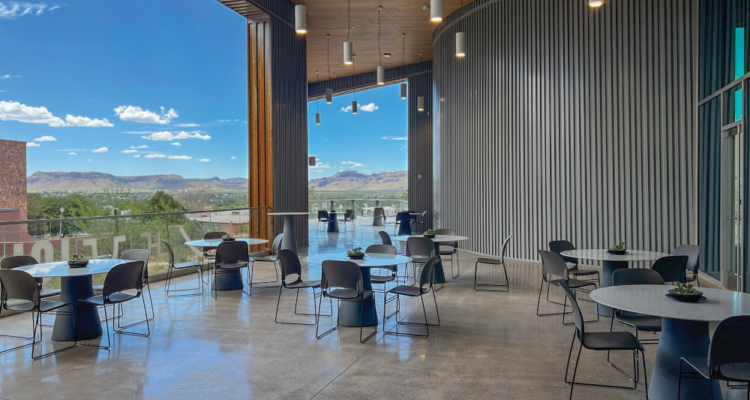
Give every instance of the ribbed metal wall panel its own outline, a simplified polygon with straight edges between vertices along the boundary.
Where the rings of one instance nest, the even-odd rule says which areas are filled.
[[[451,227],[472,238],[461,247],[480,253],[498,255],[504,235],[513,234],[508,256],[524,259],[537,259],[537,249],[546,249],[550,239],[569,239],[580,248],[604,248],[624,240],[629,248],[668,252],[681,243],[697,243],[696,127],[697,73],[693,63],[698,34],[694,28],[697,0],[642,0],[612,1],[597,10],[578,0],[479,0],[448,17],[434,34],[434,43],[435,209],[436,227]],[[465,59],[454,58],[456,20],[462,13],[461,30],[466,32],[468,49]]]
[[[410,76],[408,82],[408,196],[409,208],[418,212],[428,211],[425,217],[425,225],[428,229],[433,227],[432,217],[433,213],[433,131],[432,72],[426,72],[421,74]],[[419,112],[417,108],[418,96],[424,96],[424,111]]]

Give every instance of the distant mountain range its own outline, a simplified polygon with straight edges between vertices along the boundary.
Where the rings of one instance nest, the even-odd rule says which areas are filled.
[[[248,180],[244,178],[221,179],[217,177],[202,179],[184,178],[178,175],[117,176],[98,172],[36,172],[27,178],[27,190],[31,192],[54,191],[73,191],[92,192],[110,189],[120,186],[134,190],[150,191],[161,190],[176,190],[203,186],[218,191],[245,191],[248,187]],[[310,180],[309,185],[320,191],[361,191],[402,192],[407,189],[407,171],[384,172],[368,175],[352,170],[350,171],[341,171],[330,177]]]

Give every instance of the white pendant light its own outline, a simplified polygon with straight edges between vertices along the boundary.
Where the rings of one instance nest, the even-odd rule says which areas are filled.
[[[435,22],[439,22],[442,21],[442,0],[431,0],[430,10],[431,16],[431,21]]]
[[[406,83],[402,83],[401,85],[400,92],[400,98],[403,99],[407,99],[407,85]]]
[[[384,85],[385,75],[384,67],[379,65],[377,68],[377,84],[380,85]]]
[[[343,52],[344,64],[349,65],[353,64],[353,44],[349,41],[351,28],[351,0],[349,0],[348,23],[348,29],[347,40],[343,44]]]
[[[419,96],[418,98],[418,102],[417,107],[418,111],[420,112],[424,111],[424,98],[423,96]]]
[[[402,74],[405,74],[405,36],[407,35],[404,33],[406,32],[402,33]],[[403,99],[407,99],[407,85],[406,83],[402,83],[400,89],[400,98]]]
[[[326,102],[326,104],[332,104],[332,89],[330,88],[326,88],[325,96]]]
[[[456,32],[455,39],[456,43],[455,56],[459,58],[465,57],[466,53],[466,37],[465,33],[461,29],[461,22],[463,18],[463,11],[458,23],[458,32]],[[463,1],[461,0],[460,6],[459,10],[461,10],[463,6]]]
[[[604,6],[604,0],[588,0],[588,5],[592,8],[597,8],[602,6],[603,4]]]
[[[356,100],[353,100],[352,103],[352,114],[355,115],[358,113],[358,105]]]
[[[295,29],[298,34],[307,34],[306,10],[306,6],[299,4],[295,6]]]
[[[326,34],[327,40],[327,60],[328,74],[328,78],[327,85],[331,85],[330,62],[330,34]],[[329,87],[327,87],[325,93],[325,99],[326,104],[332,104],[332,89]]]
[[[384,68],[381,64],[382,54],[380,45],[381,27],[381,12],[383,8],[380,6],[378,6],[378,43],[379,63],[376,74],[377,80],[377,85],[384,85],[385,79],[385,73]]]

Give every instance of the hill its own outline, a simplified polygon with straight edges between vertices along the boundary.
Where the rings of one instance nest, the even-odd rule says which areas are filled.
[[[407,171],[401,171],[374,173],[370,175],[360,173],[354,170],[349,171],[341,171],[330,177],[315,179],[309,181],[309,185],[320,191],[368,191],[391,192],[402,192],[407,190]]]
[[[176,190],[194,187],[205,186],[215,190],[225,191],[246,190],[249,182],[244,178],[233,178],[223,180],[217,177],[205,179],[191,179],[176,175],[117,176],[98,172],[36,172],[27,178],[27,188],[28,192],[52,191],[73,191],[94,192],[121,186],[135,190],[153,191],[158,190]]]

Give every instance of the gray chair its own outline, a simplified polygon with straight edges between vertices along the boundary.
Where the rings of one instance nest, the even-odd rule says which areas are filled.
[[[330,222],[330,218],[328,212],[324,210],[320,210],[317,212],[318,218],[317,216],[318,220],[316,226],[316,231],[319,231],[319,227],[320,223],[324,223],[324,225],[326,225]]]
[[[6,257],[0,260],[0,268],[5,269],[13,269],[25,266],[36,265],[38,263],[35,258],[25,255],[16,256]],[[42,288],[43,284],[43,278],[35,278],[40,288],[40,297],[44,299],[50,297],[59,296],[61,292],[59,289],[54,289],[46,290]]]
[[[570,301],[575,318],[575,330],[569,352],[569,356],[566,365],[565,382],[571,384],[569,399],[572,399],[573,392],[575,385],[581,385],[612,388],[629,389],[636,389],[638,380],[637,362],[643,367],[646,390],[646,396],[648,400],[648,374],[645,362],[645,354],[643,346],[634,335],[629,332],[586,332],[584,319],[573,291],[566,283],[562,282],[559,285],[565,293],[566,298]],[[583,348],[596,351],[632,351],[634,371],[634,377],[628,377],[633,383],[633,387],[608,385],[580,382],[575,381],[576,375],[581,353]],[[569,382],[568,375],[573,346],[576,340],[580,343],[572,378]]]
[[[363,329],[362,325],[363,305],[364,302],[371,299],[374,301],[374,293],[370,290],[364,290],[363,279],[360,268],[356,263],[349,261],[335,261],[327,260],[322,263],[322,274],[321,285],[322,295],[320,298],[318,308],[318,315],[316,319],[316,338],[320,339],[325,336],[338,329],[339,325],[339,317],[335,326],[319,335],[320,315],[323,298],[336,299],[338,304],[341,300],[352,302],[358,302],[360,305],[359,320],[360,330],[360,343],[364,343],[377,334],[377,324],[375,327],[375,331],[363,339]]]
[[[460,274],[460,267],[458,255],[458,242],[454,241],[455,242],[442,242],[440,245],[440,254],[441,260],[444,259],[444,256],[450,256],[451,268],[451,273],[452,279],[458,278]],[[435,232],[436,235],[449,235],[453,236],[458,235],[454,229],[436,229]],[[453,261],[455,255],[456,261],[457,272],[454,276],[453,271]]]
[[[2,287],[1,307],[10,311],[32,313],[32,337],[28,338],[20,337],[14,337],[27,340],[32,342],[1,351],[0,354],[30,346],[32,347],[31,358],[37,360],[76,347],[78,342],[74,336],[74,345],[34,356],[36,345],[43,341],[43,327],[41,319],[43,313],[54,312],[58,315],[71,316],[75,327],[75,320],[74,305],[68,302],[43,300],[37,280],[25,271],[3,268],[0,272],[0,283]],[[37,340],[37,328],[39,332],[39,340]],[[65,306],[69,311],[62,310]],[[9,337],[13,336],[3,335]]]
[[[377,207],[373,208],[373,225],[378,225],[385,226],[386,219],[387,219],[385,211],[383,207]],[[379,217],[381,222],[382,223],[378,224],[377,223]]]
[[[384,245],[393,245],[390,235],[385,231],[378,231],[379,235]]]
[[[283,249],[278,251],[278,259],[281,270],[281,284],[279,288],[279,298],[278,296],[275,318],[275,323],[280,324],[303,325],[314,326],[316,322],[311,323],[297,322],[286,322],[278,320],[278,314],[281,297],[283,289],[296,290],[296,294],[294,310],[295,315],[309,315],[318,317],[316,299],[322,295],[322,293],[316,293],[315,289],[320,287],[320,280],[306,281],[302,281],[302,268],[298,256],[293,250]],[[309,289],[313,290],[313,298],[314,314],[297,312],[297,307],[300,289]],[[332,299],[331,302],[331,314],[322,316],[332,316]]]
[[[587,291],[583,289],[589,287],[596,289],[595,282],[577,280],[569,277],[567,265],[560,255],[551,251],[537,250],[542,260],[542,281],[539,292],[537,308],[537,316],[547,316],[562,315],[562,321],[563,325],[573,325],[565,322],[565,315],[571,313],[567,311],[567,296],[562,304],[564,311],[557,313],[546,313],[540,314],[539,311],[542,290],[545,282],[547,282],[547,289],[548,293],[551,286],[559,286],[563,284],[575,291],[580,290]],[[596,302],[597,315],[596,319],[588,322],[592,322],[599,321],[598,306]]]
[[[252,268],[249,266],[253,263],[254,259],[249,257],[248,244],[242,241],[226,241],[219,244],[216,254],[214,273],[216,275],[231,273],[239,270],[241,276],[241,268]],[[248,272],[248,282],[249,290],[246,291],[243,286],[242,291],[249,296],[251,296],[252,287],[251,284],[251,274]],[[215,298],[218,298],[218,292],[213,283],[211,288]]]
[[[398,265],[394,265],[389,267],[373,268],[371,270],[371,285],[383,285],[382,290],[376,290],[373,286],[373,291],[383,293],[386,304],[397,299],[397,296],[392,296],[389,300],[387,297],[386,291],[388,282],[393,282],[397,279]],[[365,251],[366,254],[381,254],[396,255],[396,249],[393,245],[375,244],[367,247]],[[389,318],[393,315],[387,315],[383,318]],[[385,275],[381,274],[386,271]]]
[[[181,263],[176,263],[174,253],[172,248],[166,240],[162,238],[161,242],[166,246],[169,255],[168,266],[165,282],[165,294],[167,298],[176,297],[202,295],[203,293],[203,288],[202,269],[200,263],[193,261]],[[171,289],[171,282],[174,271],[188,270],[193,268],[197,270],[199,278],[199,284],[197,288]],[[170,294],[173,292],[189,292],[191,293],[179,294]]]
[[[668,257],[663,257],[655,261],[651,268],[653,270],[659,273],[664,281],[670,283],[677,282],[682,283],[686,283],[686,270],[689,257],[687,256],[666,256]]]
[[[487,257],[478,257],[475,261],[474,290],[508,292],[510,289],[509,280],[506,266],[504,260],[506,255],[508,244],[513,235],[509,235],[503,242],[501,251],[501,255],[500,259]],[[505,279],[505,284],[495,284],[479,283],[477,282],[478,268],[479,264],[487,264],[495,266],[502,266]],[[494,287],[499,289],[476,289],[479,287]]]
[[[201,263],[206,262],[206,267],[213,268],[215,259],[215,254],[217,247],[203,247],[202,250],[203,255],[203,259]],[[211,232],[206,232],[203,237],[204,240],[213,240],[222,239],[226,233],[222,231],[215,231]],[[210,272],[209,277],[210,279]]]
[[[148,317],[147,306],[142,291],[145,285],[143,278],[143,269],[145,265],[143,261],[133,261],[117,265],[110,270],[105,278],[104,287],[102,294],[79,300],[79,302],[104,309],[105,319],[105,325],[107,332],[107,346],[96,345],[87,343],[79,343],[82,345],[105,349],[109,349],[111,345],[110,331],[108,322],[112,320],[112,330],[117,334],[123,334],[146,337],[150,337],[150,324],[148,324]],[[113,317],[116,312],[116,306],[129,301],[134,300],[141,297],[143,303],[144,315],[146,319],[147,334],[125,331],[124,328],[119,329],[115,329],[114,320],[117,318],[108,318],[107,310],[107,306],[112,306]]]
[[[711,339],[707,357],[682,357],[680,361],[677,397],[680,400],[682,379],[708,379],[711,387],[711,398],[713,399],[714,380],[740,383],[744,383],[743,387],[749,387],[745,398],[750,400],[750,346],[748,346],[746,334],[750,329],[750,315],[728,317],[718,324]]]
[[[274,240],[270,251],[270,255],[266,256],[257,257],[253,257],[254,262],[250,266],[250,286],[252,290],[254,284],[275,283],[279,281],[278,268],[277,270],[278,253],[283,240],[284,235],[285,234],[281,233],[276,236]],[[268,263],[273,263],[274,267],[274,271],[276,274],[276,280],[274,281],[253,282],[253,274],[255,262]],[[282,285],[274,285],[272,286],[263,286],[266,287],[276,287]]]
[[[413,276],[416,282],[416,269],[418,264],[424,265],[427,261],[436,256],[434,243],[431,239],[422,237],[409,237],[407,240],[407,244],[406,255],[412,258]],[[407,272],[407,279],[408,277],[408,270]]]
[[[698,287],[700,287],[700,282],[698,278],[699,272],[699,263],[700,247],[696,245],[680,245],[672,251],[671,255],[680,256],[688,256],[687,269],[692,275],[686,278],[686,283],[695,282]]]
[[[120,258],[125,260],[140,261],[144,262],[143,275],[143,279],[146,291],[144,292],[148,294],[150,305],[152,312],[149,318],[147,314],[146,320],[138,322],[125,326],[120,326],[121,329],[125,329],[137,325],[142,324],[155,319],[155,315],[149,281],[148,269],[150,258],[150,252],[146,249],[130,249],[123,252]],[[122,316],[122,307],[120,307],[120,316]],[[144,297],[145,300],[145,293]]]
[[[434,282],[434,267],[439,262],[439,257],[432,257],[424,266],[420,274],[420,278],[417,286],[411,286],[403,285],[390,289],[387,293],[395,294],[398,300],[400,296],[415,297],[419,297],[421,301],[424,315],[424,324],[401,321],[397,320],[400,312],[400,300],[397,301],[396,322],[395,332],[386,330],[385,326],[386,318],[383,318],[383,330],[385,335],[410,336],[429,337],[429,326],[440,326],[440,320],[438,307],[433,286]],[[429,324],[427,316],[423,296],[432,291],[437,317],[437,324]],[[426,333],[422,335],[402,332],[398,332],[398,325],[420,325],[425,327]],[[386,313],[386,305],[387,301],[384,300],[384,316]]]
[[[353,226],[354,218],[354,210],[350,209],[346,209],[344,213],[344,217],[338,219],[339,222],[343,222],[344,230],[344,231],[348,231],[348,227],[346,223],[351,222]]]
[[[572,257],[562,256],[561,252],[572,250],[576,250],[576,247],[570,242],[566,240],[556,240],[549,242],[549,246],[550,250],[561,255],[565,262],[573,265],[573,267],[569,268],[569,272],[574,278],[578,279],[579,276],[591,277],[596,276],[595,281],[600,285],[600,274],[598,270],[583,270],[579,268],[579,259]],[[580,279],[583,280],[595,280],[594,279],[587,279]]]

